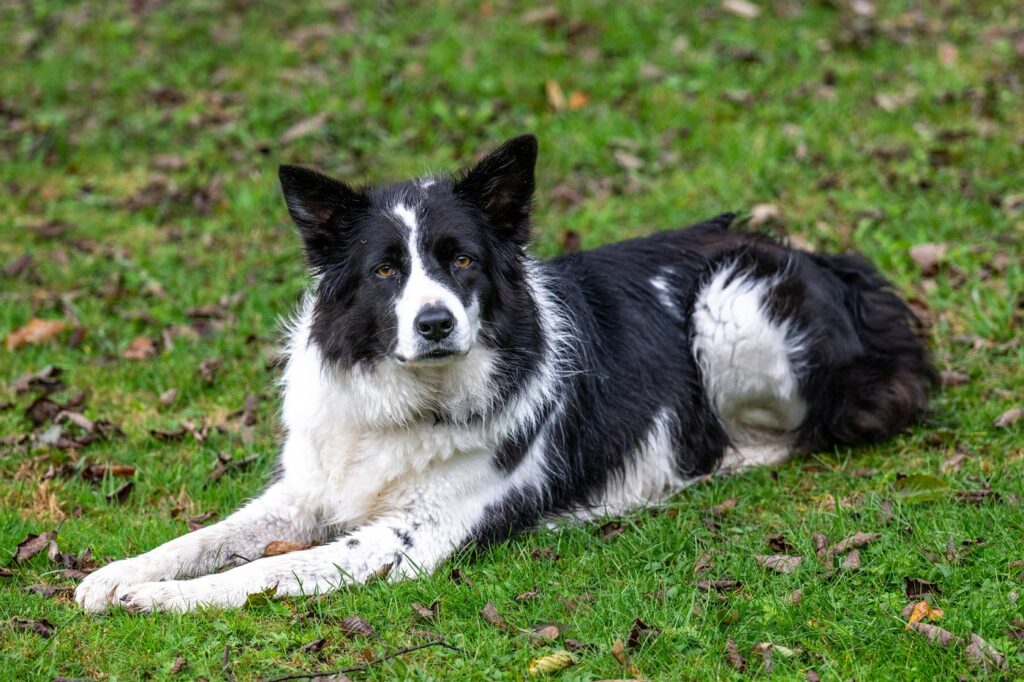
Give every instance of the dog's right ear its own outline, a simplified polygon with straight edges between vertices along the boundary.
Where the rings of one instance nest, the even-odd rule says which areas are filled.
[[[343,183],[311,169],[292,165],[282,165],[279,169],[279,177],[284,196],[290,215],[303,239],[311,265],[317,266],[317,256],[331,251],[341,232],[354,214],[365,204],[365,196]]]

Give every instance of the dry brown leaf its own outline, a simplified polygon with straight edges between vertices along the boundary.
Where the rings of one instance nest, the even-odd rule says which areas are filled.
[[[418,603],[411,603],[410,606],[412,610],[416,613],[419,618],[425,621],[432,621],[436,616],[438,611],[439,603],[438,601],[434,601],[428,608]]]
[[[997,418],[994,423],[994,426],[998,428],[1006,428],[1018,422],[1024,415],[1024,408],[1020,407],[1015,407],[1006,411]]]
[[[817,557],[823,563],[828,560],[828,539],[824,534],[818,533],[813,533],[812,538]]]
[[[625,644],[622,639],[616,639],[611,648],[611,654],[621,666],[628,669],[629,665]]]
[[[547,80],[545,84],[545,89],[549,105],[556,111],[563,111],[568,105],[566,98],[562,89],[558,82],[554,80]]]
[[[649,625],[637,617],[632,623],[626,644],[629,649],[635,649],[653,640],[660,634],[660,630]]]
[[[925,636],[931,644],[936,644],[943,648],[948,648],[954,644],[960,643],[961,639],[947,630],[934,625],[922,622],[915,622],[913,623],[908,623],[908,628],[917,632]]]
[[[520,602],[529,601],[535,599],[539,596],[540,592],[537,588],[518,594],[514,599],[515,602]]]
[[[349,616],[338,622],[338,628],[341,633],[349,637],[360,636],[370,637],[375,635],[375,631],[371,624],[364,618],[360,616]]]
[[[967,455],[961,452],[946,460],[941,464],[940,468],[941,472],[946,473],[955,472],[960,470],[964,462],[969,459]]]
[[[727,659],[730,665],[736,670],[741,672],[746,668],[746,663],[739,651],[737,646],[731,636],[727,638],[726,648],[727,652]]]
[[[308,549],[313,545],[306,543],[301,543],[285,540],[274,540],[267,544],[263,552],[263,557],[268,557],[282,555],[288,553]]]
[[[39,344],[53,339],[68,327],[65,322],[57,320],[49,320],[33,318],[24,326],[9,333],[6,338],[6,347],[8,351],[12,351],[22,346]]]
[[[881,537],[881,533],[869,533],[857,532],[852,536],[844,539],[827,549],[827,557],[834,557],[853,549],[859,549],[875,541]]]
[[[737,16],[747,19],[752,19],[757,18],[760,14],[760,8],[747,0],[723,0],[722,5],[723,9],[728,12]]]
[[[937,57],[941,65],[948,68],[956,65],[959,55],[958,48],[954,45],[950,43],[944,42],[937,47]]]
[[[49,547],[52,554],[57,549],[56,540],[57,535],[56,531],[47,531],[40,534],[30,534],[20,543],[17,546],[13,561],[16,563],[23,563]]]
[[[799,566],[803,560],[803,556],[777,555],[761,555],[755,556],[755,560],[758,564],[767,569],[782,574],[792,574]]]
[[[840,568],[844,570],[855,570],[861,568],[860,550],[852,550],[843,560],[840,565]]]
[[[737,505],[737,498],[729,498],[707,510],[708,513],[716,517],[722,517],[727,513],[735,509]]]
[[[154,357],[157,352],[156,344],[148,337],[138,337],[130,343],[123,353],[124,358],[130,360],[145,360]]]
[[[777,205],[768,203],[761,203],[753,206],[750,213],[749,226],[752,228],[759,228],[777,222],[781,216],[781,211]]]
[[[493,603],[489,601],[481,611],[480,614],[484,619],[493,625],[502,628],[507,628],[508,624],[498,611]]]
[[[968,374],[955,370],[944,370],[940,372],[940,380],[943,386],[958,386],[963,385],[969,382],[970,378]]]
[[[948,245],[941,243],[923,243],[912,246],[909,251],[911,259],[917,264],[923,275],[928,276],[934,276],[939,270],[941,264],[948,250]]]
[[[1000,652],[975,633],[971,633],[970,638],[970,643],[966,650],[968,658],[974,666],[986,669],[1007,670],[1008,666],[1005,658],[1001,652]]]
[[[328,119],[328,115],[325,111],[310,117],[302,120],[294,124],[283,133],[278,140],[279,144],[286,145],[297,139],[310,135],[317,132],[324,127]]]
[[[536,630],[536,635],[541,638],[547,640],[557,640],[560,635],[560,631],[558,627],[554,625],[546,625]]]
[[[722,592],[739,590],[742,586],[742,582],[735,579],[722,579],[712,581],[710,580],[698,581],[697,588],[703,591],[715,591]]]
[[[16,629],[25,632],[31,632],[45,638],[50,638],[55,634],[56,630],[54,625],[45,619],[34,621],[18,618],[11,620],[11,625]]]
[[[789,597],[789,601],[791,605],[798,605],[802,601],[803,595],[803,589],[797,589],[791,593]]]
[[[905,593],[908,599],[914,600],[918,600],[927,596],[942,597],[942,592],[938,584],[925,580],[916,578],[904,577],[905,587]]]

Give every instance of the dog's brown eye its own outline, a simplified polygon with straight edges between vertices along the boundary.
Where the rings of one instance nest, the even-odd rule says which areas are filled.
[[[375,269],[375,274],[382,278],[389,278],[393,276],[396,271],[394,267],[390,265],[386,264],[382,264]]]
[[[453,262],[456,267],[462,269],[469,267],[473,263],[473,259],[468,256],[463,254],[456,257]]]

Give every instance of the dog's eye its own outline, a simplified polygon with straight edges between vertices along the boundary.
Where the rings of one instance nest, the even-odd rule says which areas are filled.
[[[396,272],[395,268],[388,264],[381,264],[374,271],[377,276],[384,279],[392,277]]]
[[[458,256],[454,259],[453,263],[455,267],[460,269],[464,269],[468,267],[474,262],[472,258],[467,255],[463,254]]]

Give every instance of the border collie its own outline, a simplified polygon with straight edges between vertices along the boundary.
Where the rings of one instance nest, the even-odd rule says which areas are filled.
[[[288,209],[303,240],[313,282],[290,329],[283,401],[285,439],[278,475],[264,493],[224,520],[92,573],[76,588],[77,603],[93,612],[116,605],[139,611],[242,606],[250,594],[275,589],[277,596],[322,593],[380,576],[399,578],[432,571],[461,546],[491,544],[551,518],[614,515],[663,501],[703,474],[782,462],[791,454],[884,440],[913,422],[924,411],[934,378],[915,317],[878,272],[861,257],[800,252],[764,236],[734,229],[731,213],[691,227],[540,262],[526,252],[537,148],[534,136],[514,137],[465,173],[430,177],[378,187],[355,188],[302,167],[282,166],[280,179]],[[271,541],[289,541],[308,548],[261,559]]]

